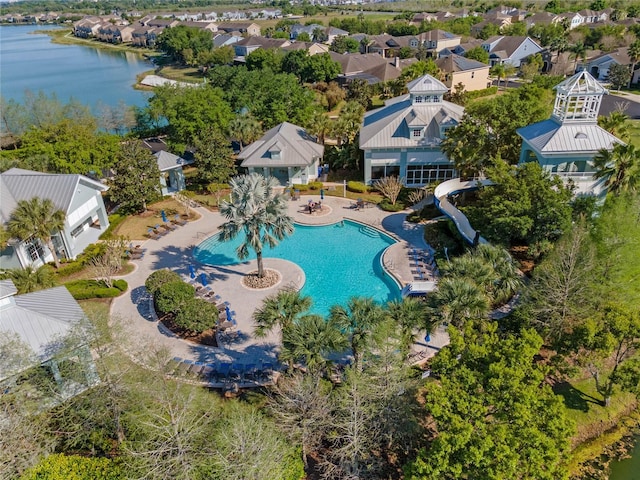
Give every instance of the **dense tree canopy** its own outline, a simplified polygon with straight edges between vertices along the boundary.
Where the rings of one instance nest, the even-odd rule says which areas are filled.
[[[483,170],[498,157],[511,164],[517,164],[522,142],[515,130],[549,117],[551,105],[551,92],[534,85],[526,85],[500,96],[487,100],[478,101],[467,106],[463,117],[459,125],[449,130],[441,148],[448,158],[453,161],[463,177],[472,176]]]
[[[146,108],[148,115],[166,123],[170,141],[180,152],[186,145],[192,145],[196,138],[203,132],[212,129],[222,132],[226,130],[232,117],[232,112],[229,104],[225,101],[222,90],[208,86],[190,87],[162,86],[154,90],[154,96],[149,100],[149,104]]]
[[[213,47],[212,33],[207,30],[181,25],[169,28],[165,28],[158,38],[156,46],[159,50],[175,59],[181,63],[190,64],[202,53],[211,51]]]
[[[566,473],[564,464],[569,447],[568,439],[573,429],[565,414],[562,402],[543,381],[544,373],[533,361],[543,343],[541,339],[534,331],[525,331],[519,336],[499,337],[494,326],[482,335],[467,330],[464,335],[450,329],[451,343],[438,354],[431,365],[431,379],[426,386],[425,409],[435,423],[432,444],[418,454],[418,458],[406,468],[406,478],[487,479],[507,478],[539,480],[564,478]]]
[[[150,151],[137,142],[128,142],[123,145],[118,159],[113,170],[113,176],[109,182],[110,188],[109,192],[112,200],[120,205],[124,212],[137,212],[146,211],[148,203],[160,198],[160,173],[156,159]]]

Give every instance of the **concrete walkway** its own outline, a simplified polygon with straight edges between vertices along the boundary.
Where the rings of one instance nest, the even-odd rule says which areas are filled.
[[[129,284],[129,292],[113,300],[111,310],[112,318],[120,320],[131,340],[127,348],[134,360],[143,363],[151,351],[165,351],[167,359],[177,357],[206,363],[236,361],[244,364],[276,361],[280,332],[272,332],[267,338],[254,339],[252,314],[265,298],[285,286],[301,289],[305,280],[304,272],[296,265],[284,259],[265,258],[265,267],[277,270],[281,275],[280,283],[270,288],[258,291],[245,288],[241,281],[244,274],[257,268],[255,260],[228,266],[207,266],[199,264],[193,257],[194,247],[216,232],[225,219],[217,212],[199,206],[196,211],[201,217],[156,240],[147,240],[140,245],[146,251],[142,259],[134,261],[137,269],[124,277]],[[150,297],[143,283],[153,271],[167,267],[189,279],[189,265],[194,265],[198,272],[205,272],[215,278],[211,285],[236,314],[238,335],[232,339],[220,338],[222,344],[218,347],[199,345],[176,337],[157,320]],[[324,196],[322,211],[309,214],[306,208],[309,200],[320,201],[319,193],[312,195],[304,195],[298,200],[289,202],[289,213],[297,223],[312,225],[332,224],[345,219],[352,219],[377,228],[394,237],[398,242],[387,250],[383,259],[385,266],[402,286],[413,280],[409,263],[408,251],[413,248],[428,248],[424,242],[422,226],[408,223],[405,219],[407,212],[387,213],[374,206],[358,210],[353,208],[354,201],[340,197]],[[448,343],[448,336],[443,329],[431,335],[429,344],[422,342],[415,344],[415,350],[424,352],[422,360]]]

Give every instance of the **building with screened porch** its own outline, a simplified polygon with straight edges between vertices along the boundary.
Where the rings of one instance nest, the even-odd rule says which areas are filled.
[[[457,126],[462,117],[465,108],[444,100],[444,94],[449,90],[443,83],[430,75],[425,75],[407,84],[408,94],[388,100],[383,107],[366,113],[360,133],[360,147],[364,152],[364,175],[367,185],[382,177],[395,176],[401,177],[407,187],[417,187],[454,178],[457,174],[452,163],[440,149],[440,145],[448,129]]]

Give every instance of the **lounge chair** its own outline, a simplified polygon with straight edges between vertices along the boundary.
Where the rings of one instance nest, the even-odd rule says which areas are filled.
[[[173,223],[169,221],[165,221],[162,226],[166,229],[170,231],[173,231],[177,229],[177,226],[173,224]]]
[[[143,252],[141,251],[126,251],[126,255],[128,259],[133,260],[137,260],[142,258],[143,256]]]
[[[160,238],[162,236],[154,230],[155,229],[149,228],[147,234],[147,236],[151,239],[156,240]]]
[[[161,227],[159,224],[156,224],[154,228],[154,230],[158,235],[163,236],[169,233],[169,230],[162,228]]]
[[[184,226],[188,222],[187,220],[180,217],[177,213],[171,221],[174,225],[180,226]]]

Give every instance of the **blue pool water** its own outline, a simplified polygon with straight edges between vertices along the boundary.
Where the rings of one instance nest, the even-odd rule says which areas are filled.
[[[351,296],[369,296],[381,303],[400,297],[400,291],[397,285],[382,269],[380,259],[384,250],[395,242],[392,238],[374,229],[355,222],[346,221],[328,226],[308,226],[296,225],[294,233],[282,241],[274,249],[264,248],[263,257],[273,257],[288,260],[295,263],[304,270],[306,281],[301,293],[310,296],[313,300],[312,312],[323,315],[328,314],[330,307],[336,304],[345,305]],[[235,252],[242,239],[242,235],[230,242],[221,242],[217,234],[200,243],[194,252],[195,259],[204,264],[213,265],[228,265],[240,263]],[[255,254],[252,250],[248,260],[255,260]]]

